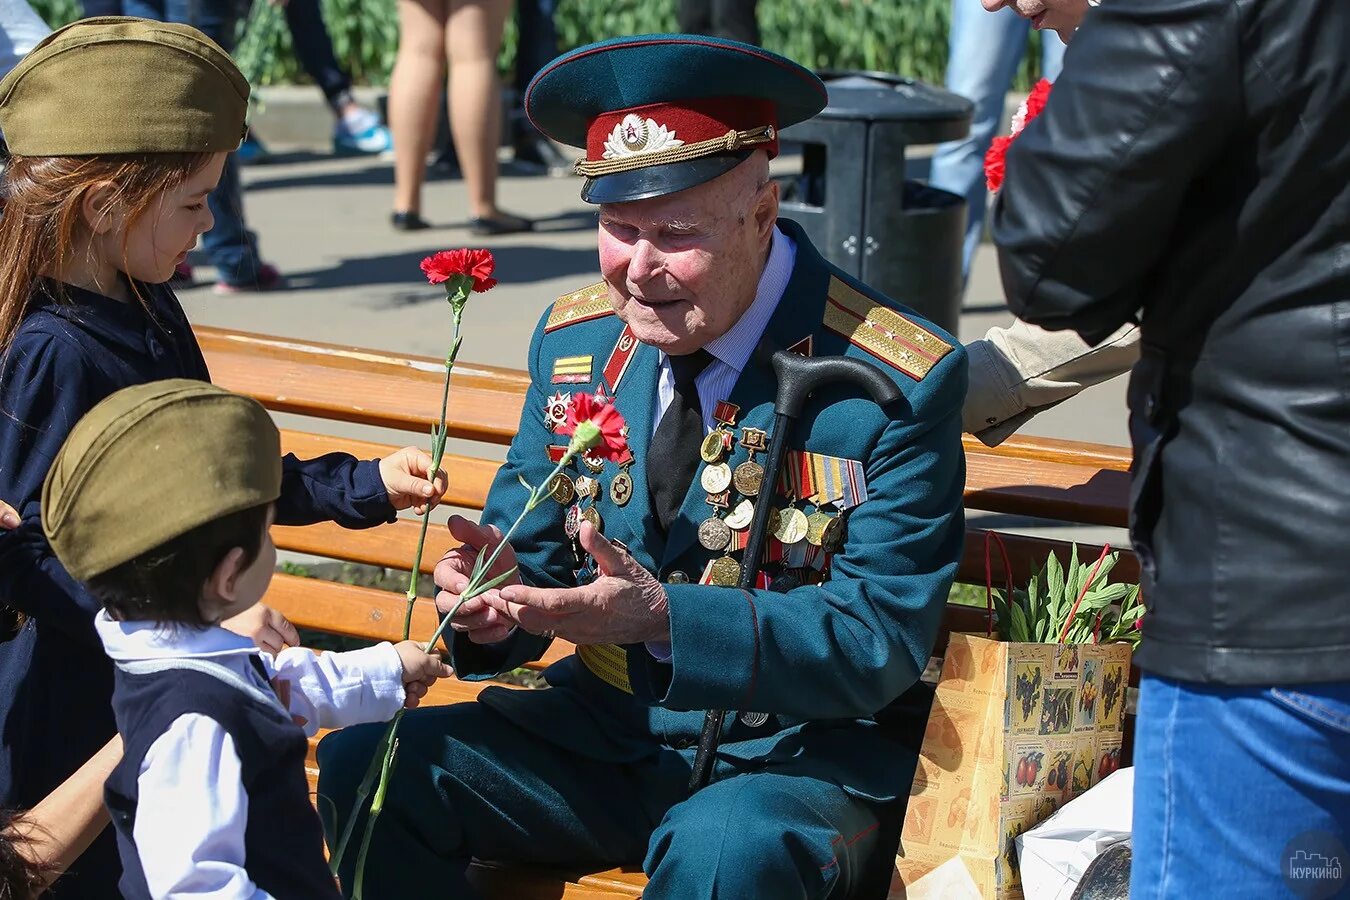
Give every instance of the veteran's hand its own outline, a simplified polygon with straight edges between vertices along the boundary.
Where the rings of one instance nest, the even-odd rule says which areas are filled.
[[[494,526],[480,526],[459,515],[450,516],[447,526],[451,534],[462,545],[448,552],[435,567],[434,579],[439,591],[436,597],[436,606],[442,616],[450,613],[467,587],[469,578],[479,553],[490,554],[503,538],[502,532]],[[506,638],[516,623],[497,610],[487,605],[484,594],[468,600],[460,607],[451,623],[452,629],[466,634],[474,643],[493,643]],[[507,545],[502,551],[485,580],[489,580],[515,566],[516,560],[513,549]],[[519,584],[520,576],[516,572],[502,584]],[[496,590],[487,592],[495,596]]]
[[[293,624],[279,612],[261,603],[258,603],[243,612],[220,623],[222,627],[252,640],[261,649],[275,656],[288,646],[299,646],[300,640],[298,633]]]
[[[551,633],[578,644],[610,643],[621,644],[669,640],[670,630],[667,595],[664,588],[652,574],[638,565],[626,551],[608,541],[588,523],[582,523],[580,535],[581,545],[596,561],[601,576],[590,584],[568,589],[544,589],[518,584],[484,595],[486,604],[516,621],[525,631],[537,634]]]
[[[0,501],[0,528],[7,530],[12,530],[18,527],[20,523],[20,518],[15,510],[4,501]]]
[[[448,480],[444,470],[438,469],[432,478],[432,459],[426,452],[414,447],[406,447],[379,460],[379,471],[391,504],[395,509],[400,510],[411,508],[416,515],[422,515],[428,506],[435,507],[447,488]]]

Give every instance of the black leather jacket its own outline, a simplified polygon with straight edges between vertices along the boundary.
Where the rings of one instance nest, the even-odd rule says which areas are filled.
[[[993,225],[1009,304],[1020,317],[1048,328],[1070,328],[1096,342],[1133,317],[1142,321],[1143,357],[1131,378],[1130,405],[1136,469],[1132,495],[1132,537],[1144,563],[1147,612],[1139,664],[1151,672],[1180,679],[1235,684],[1277,684],[1350,679],[1350,63],[1350,3],[1345,0],[1105,0],[1077,32],[1046,109],[1014,143]]]

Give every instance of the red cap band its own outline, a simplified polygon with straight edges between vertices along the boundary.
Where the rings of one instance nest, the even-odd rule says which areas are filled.
[[[730,131],[745,131],[766,126],[777,128],[776,105],[770,100],[741,97],[696,99],[647,105],[605,113],[592,120],[587,133],[587,161],[651,152],[723,137]],[[766,149],[771,159],[779,153],[776,133],[774,140],[760,145],[755,149]],[[615,145],[624,151],[605,156],[606,151]]]

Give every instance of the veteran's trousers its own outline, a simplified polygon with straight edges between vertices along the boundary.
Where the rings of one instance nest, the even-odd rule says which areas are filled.
[[[521,729],[486,705],[468,703],[409,711],[399,728],[397,761],[365,865],[363,895],[371,900],[414,897],[431,890],[447,900],[477,897],[464,875],[470,857],[542,865],[588,865],[598,869],[642,861],[651,882],[644,896],[669,900],[724,898],[844,898],[861,879],[878,834],[878,810],[829,781],[795,774],[791,763],[742,773],[723,766],[713,784],[690,798],[685,793],[694,752],[654,745],[650,759],[618,765],[563,750]],[[325,738],[318,749],[320,809],[331,847],[347,820],[357,789],[385,725],[352,726]],[[356,825],[341,871],[344,892],[351,893],[356,855],[365,826],[364,814]],[[580,721],[559,725],[560,729],[594,727]]]

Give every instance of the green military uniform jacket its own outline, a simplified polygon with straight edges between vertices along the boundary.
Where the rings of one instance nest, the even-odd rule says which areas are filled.
[[[484,690],[480,699],[541,739],[597,759],[622,763],[648,757],[664,747],[693,748],[708,708],[728,709],[720,758],[743,771],[773,765],[774,759],[809,759],[811,770],[862,797],[882,800],[908,795],[918,741],[911,735],[907,748],[884,725],[886,708],[917,682],[930,654],[963,544],[961,414],[967,379],[965,352],[952,337],[849,277],[823,259],[794,222],[779,220],[798,248],[790,282],[764,334],[774,348],[807,347],[816,355],[845,355],[873,362],[899,384],[903,399],[884,411],[855,386],[828,387],[808,403],[792,434],[790,448],[861,463],[868,498],[847,511],[842,546],[829,562],[829,580],[780,592],[698,584],[710,560],[726,555],[703,548],[696,529],[712,512],[698,472],[667,539],[662,540],[651,510],[644,464],[654,425],[660,355],[655,347],[637,344],[612,398],[630,426],[632,496],[619,506],[609,490],[620,469],[611,462],[596,474],[577,463],[575,474],[593,475],[602,487],[593,504],[607,537],[624,543],[635,559],[668,585],[672,659],[660,663],[644,645],[588,647],[547,669],[548,691]],[[532,379],[517,435],[490,492],[482,520],[505,529],[527,502],[522,480],[538,485],[554,467],[547,448],[568,443],[545,423],[548,398],[562,389],[594,392],[626,326],[611,311],[603,284],[560,298],[533,334],[528,364]],[[592,577],[564,529],[568,507],[550,501],[528,515],[512,539],[523,579],[540,587],[571,587]],[[477,645],[458,635],[452,642],[453,663],[461,679],[484,679],[542,656],[547,640],[519,631],[496,645]],[[740,408],[734,433],[749,427],[771,431],[776,385],[772,370],[750,361],[727,399]],[[738,442],[727,461],[734,468],[749,456]]]

